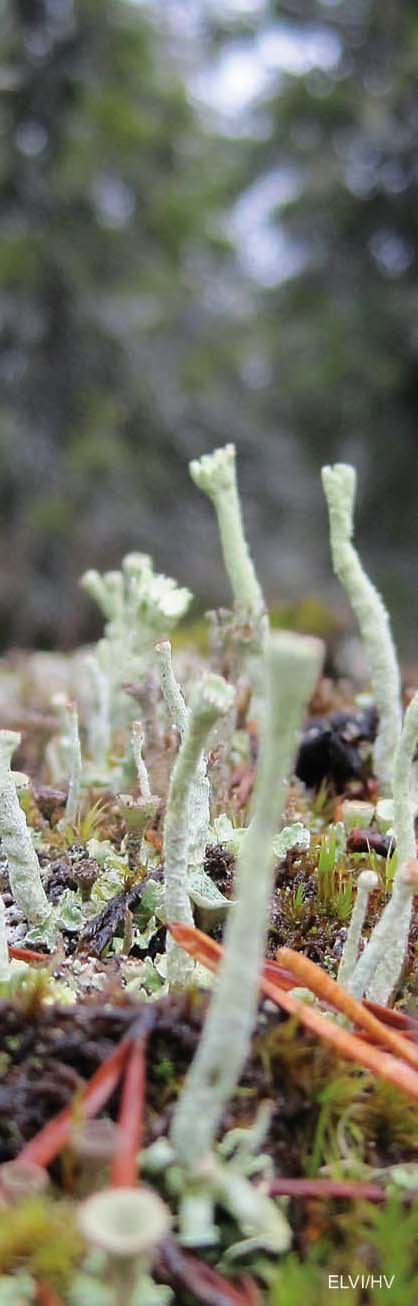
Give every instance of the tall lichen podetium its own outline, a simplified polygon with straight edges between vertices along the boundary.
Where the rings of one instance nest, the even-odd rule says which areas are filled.
[[[395,753],[393,779],[394,829],[396,840],[397,867],[393,883],[392,895],[372,933],[347,986],[354,996],[361,998],[366,993],[369,998],[381,1004],[386,1004],[399,978],[407,949],[413,897],[418,891],[418,867],[416,859],[415,816],[416,801],[412,785],[412,767],[418,741],[418,696],[417,692],[406,710],[401,736]]]
[[[27,825],[25,816],[20,806],[10,765],[12,756],[22,740],[20,733],[7,730],[0,730],[0,836],[7,856],[10,886],[16,904],[28,922],[38,924],[45,922],[51,913],[51,908],[42,884],[38,860]]]
[[[208,761],[206,754],[202,752],[189,788],[189,825],[190,835],[188,853],[189,867],[199,868],[203,865],[208,837],[210,818],[210,786],[207,771]],[[190,719],[190,710],[186,703],[174,673],[171,654],[171,644],[168,639],[156,644],[156,653],[159,670],[161,687],[169,716],[171,725],[176,727],[181,740],[183,739]]]
[[[174,923],[180,922],[193,925],[193,916],[189,897],[188,882],[189,850],[194,837],[191,829],[190,790],[197,776],[203,752],[210,732],[217,721],[229,711],[234,700],[234,690],[222,677],[208,673],[192,691],[189,714],[181,745],[172,770],[168,796],[164,829],[165,903],[167,921]],[[182,987],[195,967],[181,948],[169,937],[167,944],[167,974],[170,985]]]
[[[235,896],[237,900],[227,922],[223,958],[215,991],[211,1001],[201,1041],[176,1109],[172,1129],[172,1141],[179,1159],[186,1168],[193,1170],[210,1154],[224,1109],[235,1088],[247,1057],[256,1016],[259,977],[263,961],[269,897],[272,889],[273,858],[272,841],[281,820],[286,798],[286,782],[291,775],[297,748],[298,734],[304,711],[314,688],[323,660],[323,644],[318,640],[283,632],[269,636],[264,655],[264,679],[266,694],[260,759],[254,797],[254,815],[244,840],[239,858]]]
[[[350,464],[337,464],[322,468],[322,482],[329,510],[331,552],[334,570],[346,590],[359,624],[368,659],[374,697],[379,719],[374,751],[374,768],[383,794],[391,796],[394,756],[399,739],[402,721],[400,674],[387,611],[380,595],[364,571],[357,552],[352,542],[354,505],[356,488],[356,471]]]
[[[244,532],[236,474],[236,449],[232,443],[189,463],[190,475],[195,483],[213,502],[219,526],[224,562],[240,618],[258,628],[264,640],[268,631],[268,620],[265,601],[256,573]]]

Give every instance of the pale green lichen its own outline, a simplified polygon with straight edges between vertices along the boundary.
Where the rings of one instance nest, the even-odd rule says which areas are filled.
[[[137,682],[141,677],[155,641],[168,634],[188,609],[192,596],[188,589],[178,586],[175,580],[155,572],[150,556],[140,553],[130,553],[123,560],[121,570],[108,572],[101,575],[96,571],[90,570],[83,575],[81,582],[84,588],[98,604],[106,618],[104,637],[99,641],[95,654],[100,671],[106,678],[109,688],[110,718],[112,727],[119,724],[126,725],[129,714],[129,701],[123,691],[124,682]]]
[[[234,699],[234,689],[221,677],[209,673],[194,687],[186,728],[178,754],[173,767],[169,789],[164,830],[164,847],[166,914],[169,922],[193,924],[193,917],[190,901],[188,879],[188,869],[190,862],[190,846],[193,841],[193,826],[194,814],[190,806],[191,786],[195,787],[204,750],[208,737],[216,722],[228,712]],[[183,951],[170,939],[167,948],[167,974],[171,984],[181,985],[193,969]]]
[[[394,754],[399,739],[402,721],[399,667],[390,627],[389,617],[381,596],[366,574],[352,541],[354,526],[354,506],[356,486],[356,473],[352,466],[340,463],[322,468],[322,481],[329,512],[331,549],[334,571],[345,588],[358,621],[369,665],[374,697],[379,719],[374,751],[374,769],[383,791],[390,794],[392,785]]]
[[[379,882],[377,874],[372,870],[366,869],[359,874],[357,885],[357,894],[354,906],[338,972],[338,979],[341,984],[348,987],[357,962],[363,927],[366,917],[369,898],[372,891],[377,887]]]
[[[365,993],[375,1002],[386,1004],[399,979],[407,948],[411,916],[413,895],[418,890],[410,869],[416,858],[415,817],[415,798],[411,782],[413,763],[418,741],[418,692],[410,703],[405,715],[401,736],[395,752],[393,776],[393,797],[394,831],[396,839],[397,864],[391,897],[371,935],[368,943],[358,962],[348,986],[356,997],[362,997]]]
[[[165,640],[156,644],[155,649],[160,679],[161,688],[170,720],[170,724],[176,727],[182,737],[188,725],[189,711],[173,670],[171,644],[169,640]]]
[[[142,1280],[148,1281],[148,1276],[160,1242],[168,1235],[171,1223],[171,1215],[168,1207],[153,1190],[142,1184],[140,1188],[130,1188],[116,1187],[103,1189],[89,1197],[79,1206],[78,1223],[81,1234],[89,1246],[105,1253],[107,1258],[107,1277],[112,1284],[114,1306],[131,1306],[137,1300]]]
[[[142,799],[149,801],[151,798],[151,790],[148,772],[144,759],[143,752],[145,744],[145,732],[141,721],[134,721],[132,725],[131,735],[132,749],[134,757],[139,787]]]
[[[68,792],[64,815],[60,824],[61,828],[76,822],[78,814],[81,795],[82,773],[83,766],[79,730],[78,710],[76,704],[72,701],[64,699],[61,708],[63,731],[61,742],[67,760],[68,772]]]
[[[22,739],[19,733],[7,730],[0,730],[0,834],[7,857],[11,890],[16,904],[28,922],[36,924],[43,922],[49,917],[51,910],[41,879],[40,867],[23,811],[20,806],[10,766],[12,756]]]
[[[254,798],[254,815],[240,850],[236,891],[237,902],[227,921],[224,951],[218,982],[209,1010],[200,1044],[175,1112],[172,1129],[172,1139],[180,1161],[191,1169],[210,1154],[223,1110],[235,1087],[248,1053],[257,1008],[258,982],[264,951],[268,904],[273,868],[272,841],[284,807],[286,795],[285,784],[291,774],[297,747],[297,734],[305,707],[313,690],[322,663],[323,647],[320,641],[283,633],[271,637],[267,644],[264,667],[266,695],[261,752]]]
[[[260,625],[265,633],[268,625],[265,602],[245,536],[236,477],[236,450],[232,443],[190,462],[189,468],[191,476],[195,483],[213,502],[218,522],[225,566],[240,616],[256,625]]]
[[[188,854],[190,867],[200,871],[203,865],[206,846],[209,839],[210,811],[210,786],[207,772],[208,762],[206,754],[202,752],[190,782],[188,803],[189,807],[189,825],[190,833]],[[171,725],[177,729],[181,739],[184,739],[190,719],[190,709],[186,703],[174,673],[172,662],[170,641],[166,640],[155,645],[161,686]]]

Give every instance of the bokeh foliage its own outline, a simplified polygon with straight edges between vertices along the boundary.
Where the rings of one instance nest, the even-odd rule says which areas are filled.
[[[178,421],[167,361],[168,341],[191,336],[190,314],[195,291],[188,264],[204,233],[206,209],[204,139],[181,81],[140,9],[116,0],[19,0],[1,5],[2,31],[1,245],[0,270],[2,317],[0,488],[2,519],[1,577],[3,639],[73,639],[78,633],[77,595],[73,582],[87,561],[100,564],[133,546],[146,547],[148,520],[176,490],[175,438]],[[170,527],[170,503],[165,502],[166,528]],[[165,403],[158,401],[158,387],[165,387]]]
[[[239,445],[250,532],[270,597],[326,586],[329,573],[325,521],[317,473],[323,459],[348,458],[357,462],[362,480],[360,541],[371,553],[375,575],[401,616],[408,616],[417,480],[415,453],[418,422],[418,207],[418,15],[412,0],[267,0],[264,6],[200,5],[204,39],[192,54],[209,60],[235,46],[255,51],[263,35],[276,31],[334,40],[335,62],[274,73],[233,140],[198,112],[188,88],[188,62],[173,42],[164,4],[133,5],[119,0],[0,0],[1,389],[0,394],[0,607],[3,642],[72,642],[89,632],[89,606],[77,591],[76,576],[88,565],[115,565],[126,548],[152,548],[159,564],[199,590],[203,600],[226,599],[210,509],[189,491],[186,458],[231,437]],[[293,274],[263,288],[250,280],[229,243],[228,215],[248,189],[275,170],[293,178],[293,193],[270,213],[270,224],[298,257]]]

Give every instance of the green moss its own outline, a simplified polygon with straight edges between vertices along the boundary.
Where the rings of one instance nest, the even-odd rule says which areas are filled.
[[[75,1207],[48,1197],[38,1197],[0,1210],[0,1273],[11,1273],[23,1265],[37,1278],[45,1279],[58,1288],[63,1288],[70,1282],[73,1271],[81,1256],[83,1245],[75,1224]]]

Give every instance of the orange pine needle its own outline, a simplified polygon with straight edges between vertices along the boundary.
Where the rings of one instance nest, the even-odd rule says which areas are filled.
[[[125,1072],[121,1103],[118,1120],[119,1139],[112,1166],[111,1181],[113,1187],[135,1187],[138,1182],[138,1163],[137,1158],[140,1147],[142,1133],[146,1074],[144,1039],[138,1039],[133,1044]]]
[[[101,1110],[117,1085],[125,1061],[131,1046],[131,1041],[129,1037],[121,1042],[116,1049],[101,1065],[84,1088],[79,1099],[79,1109],[84,1118],[92,1118]],[[70,1139],[75,1106],[71,1103],[54,1117],[24,1146],[19,1155],[19,1160],[29,1161],[44,1167],[48,1166]]]
[[[387,1046],[396,1055],[401,1057],[418,1070],[418,1048],[409,1042],[397,1031],[387,1026],[333,978],[307,957],[289,948],[279,948],[276,954],[279,965],[283,962],[302,983],[320,998],[342,1012],[348,1019]]]
[[[13,946],[9,945],[9,954],[12,958],[25,961],[29,964],[37,962],[47,964],[51,963],[51,955],[43,953],[22,947]]]
[[[64,1306],[62,1299],[56,1292],[54,1288],[45,1281],[38,1281],[36,1288],[36,1300],[39,1306]]]
[[[170,930],[176,942],[211,971],[216,972],[218,966],[223,954],[222,947],[202,931],[190,926],[178,923],[169,925]],[[263,973],[266,978],[279,983],[286,989],[294,987],[294,976],[291,972],[280,967],[277,962],[265,961],[263,969]]]
[[[407,1095],[418,1101],[418,1074],[412,1068],[388,1053],[382,1051],[358,1036],[344,1029],[329,1018],[271,982],[263,979],[260,984],[264,994],[290,1014],[296,1016],[305,1027],[322,1039],[332,1044],[341,1057],[353,1061],[392,1083]]]
[[[382,1051],[358,1036],[344,1029],[322,1013],[298,999],[290,992],[285,991],[277,982],[272,982],[261,975],[259,984],[263,994],[288,1013],[297,1017],[303,1025],[320,1038],[332,1044],[341,1057],[355,1062],[391,1082],[408,1096],[418,1100],[418,1074],[412,1068],[388,1053]],[[190,954],[213,971],[217,970],[222,954],[222,948],[202,932],[190,926],[176,924],[170,928],[176,941]]]

